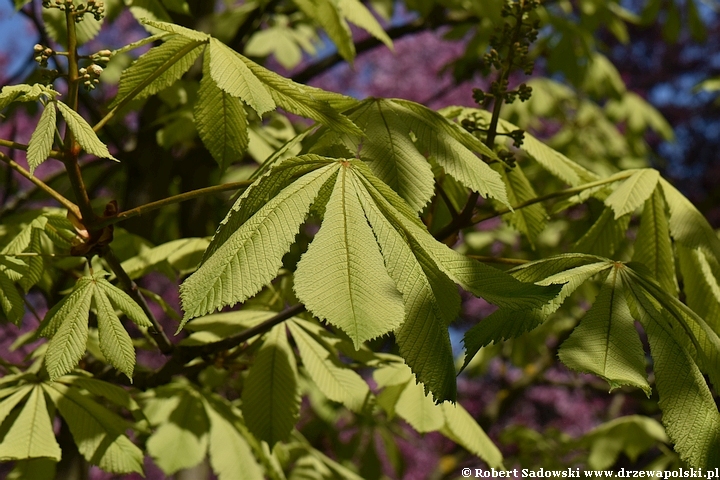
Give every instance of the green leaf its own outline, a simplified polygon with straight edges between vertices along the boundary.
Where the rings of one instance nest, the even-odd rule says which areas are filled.
[[[143,472],[143,452],[131,442],[124,433],[128,427],[127,422],[117,415],[94,401],[76,389],[56,382],[49,384],[43,384],[43,388],[57,407],[68,426],[79,451],[87,461],[108,472],[119,473]]]
[[[5,389],[3,389],[4,398],[0,402],[0,424],[3,424],[9,417],[14,408],[23,400],[27,397],[30,392],[34,387],[26,384],[19,387],[15,386]],[[12,391],[12,394],[7,393]]]
[[[675,444],[675,448],[683,460],[693,467],[710,469],[720,466],[720,451],[717,447],[720,443],[720,415],[716,404],[703,376],[689,352],[685,350],[675,337],[674,333],[662,320],[662,313],[646,298],[645,293],[632,288],[633,294],[640,312],[640,320],[647,334],[654,363],[655,381],[660,397],[659,405],[663,413],[662,419],[668,434]]]
[[[624,215],[634,212],[638,208],[651,196],[657,184],[659,177],[659,171],[652,169],[642,169],[636,171],[619,186],[614,190],[612,194],[605,199],[605,205],[613,209],[615,213],[615,221]]]
[[[168,13],[159,0],[125,0],[125,4],[128,6],[131,13],[141,25],[145,25],[146,20],[151,20],[167,22],[171,22],[172,20]],[[150,33],[156,33],[158,30],[152,27],[145,26],[146,30],[150,31]]]
[[[113,307],[121,311],[137,325],[141,327],[153,327],[147,316],[140,306],[126,293],[103,278],[99,276],[95,278],[95,285],[98,290],[103,292],[107,296]]]
[[[393,49],[392,41],[382,27],[366,7],[359,0],[338,0],[337,7],[343,16],[351,23],[365,30],[373,36],[384,43],[388,48]]]
[[[449,402],[445,402],[441,406],[445,421],[443,426],[440,431],[444,435],[453,441],[479,457],[487,463],[490,468],[503,469],[503,461],[502,454],[473,417],[459,404],[453,404]]]
[[[166,32],[179,34],[191,40],[201,42],[205,42],[209,41],[210,37],[208,34],[191,29],[172,23],[165,22],[147,19],[144,19],[140,22],[144,25],[147,25]]]
[[[392,101],[381,99],[367,99],[348,116],[364,131],[366,137],[360,151],[361,158],[367,162],[375,175],[392,188],[416,211],[421,211],[434,195],[434,176],[429,163],[413,142],[410,133],[410,129],[394,109]],[[346,142],[346,146],[353,152],[355,146]]]
[[[137,100],[143,99],[155,94],[176,82],[193,64],[202,51],[203,43],[179,35],[171,38],[161,45],[153,48],[138,58],[131,66],[124,70],[121,76],[116,97],[110,106],[114,106],[120,101],[131,95]],[[158,71],[163,71],[160,75],[142,88],[140,86],[151,75]]]
[[[278,312],[270,311],[244,310],[226,312],[208,315],[196,318],[185,326],[186,329],[194,332],[187,338],[180,342],[184,345],[196,345],[216,342],[235,335],[249,328],[251,328],[276,315]]]
[[[172,475],[180,470],[193,467],[202,461],[207,455],[209,425],[208,420],[202,399],[192,390],[184,389],[179,395],[179,401],[169,414],[167,421],[162,423],[149,438],[147,442],[147,450],[157,465],[168,475]]]
[[[56,441],[42,388],[36,385],[32,389],[29,397],[22,410],[0,444],[0,459],[7,460],[17,460],[33,458],[47,457],[59,461],[61,457],[60,447]]]
[[[668,293],[677,296],[678,288],[675,267],[675,260],[672,249],[668,223],[667,208],[660,188],[656,188],[650,197],[645,202],[636,239],[634,245],[633,261],[640,262],[650,269],[654,277]]]
[[[300,326],[304,323],[295,320],[287,323],[298,349],[304,366],[313,381],[324,395],[331,400],[341,403],[354,412],[361,412],[371,398],[371,394],[368,385],[357,373],[341,363],[337,357],[337,353],[331,351],[327,346],[322,344]]]
[[[266,441],[272,447],[279,441],[287,441],[299,415],[300,400],[297,383],[295,357],[288,343],[285,325],[280,324],[270,331],[247,376],[242,393],[242,412],[248,428],[258,439]]]
[[[55,102],[48,102],[45,106],[37,125],[31,136],[28,146],[27,155],[27,159],[31,174],[42,163],[48,158],[53,144],[56,126],[56,111]]]
[[[618,219],[614,219],[613,211],[610,207],[606,207],[600,216],[588,231],[575,243],[574,247],[577,251],[595,254],[604,257],[611,257],[625,239],[625,235],[630,221],[630,215],[626,214]]]
[[[356,101],[349,97],[298,83],[292,81],[258,65],[243,56],[239,56],[252,73],[256,77],[265,85],[276,105],[291,113],[312,119],[324,125],[337,132],[358,135],[364,134],[356,125],[345,116],[337,112],[355,105]]]
[[[95,308],[97,312],[98,332],[101,351],[110,364],[123,373],[132,381],[133,372],[135,364],[135,352],[130,337],[120,321],[103,289],[99,288],[94,288],[93,296]]]
[[[537,282],[542,285],[563,284],[559,294],[545,305],[529,310],[524,310],[510,307],[502,308],[482,320],[466,332],[463,340],[466,352],[463,368],[467,366],[480,349],[490,344],[517,337],[539,326],[546,318],[557,310],[567,298],[586,280],[611,267],[612,263],[605,261],[597,262],[601,257],[570,255],[542,260],[511,270],[513,275],[525,281]]]
[[[610,469],[618,460],[622,452],[633,462],[636,462],[639,456],[659,444],[668,443],[669,440],[662,425],[652,418],[638,415],[629,415],[609,421],[595,428],[584,436],[581,443],[590,445],[590,453],[588,457],[588,466],[593,469]]]
[[[240,98],[257,112],[260,117],[264,113],[275,109],[276,105],[270,93],[263,84],[251,71],[245,63],[243,57],[219,41],[214,38],[210,40],[208,53],[210,57],[209,66],[211,76],[219,88],[231,95]]]
[[[450,175],[472,190],[484,196],[493,198],[509,207],[505,184],[499,174],[486,163],[476,156],[473,152],[483,155],[492,160],[498,160],[496,153],[475,137],[438,113],[414,102],[396,99],[393,103],[397,112],[414,133],[418,147],[422,152],[431,157]]]
[[[197,99],[194,109],[194,118],[199,136],[221,169],[225,170],[232,162],[240,160],[247,149],[249,140],[247,129],[248,125],[246,112],[241,101],[220,89],[211,77],[210,72],[209,56],[206,56],[203,68],[203,77],[200,82]]]
[[[210,464],[220,480],[261,480],[265,478],[262,469],[253,455],[247,441],[233,424],[239,420],[230,408],[217,400],[209,402],[207,398],[204,403],[205,411],[210,423],[209,442],[209,450]]]
[[[530,243],[534,248],[537,237],[544,229],[547,222],[548,215],[544,207],[540,203],[536,203],[517,210],[503,216],[511,226],[526,236]],[[526,201],[536,198],[537,196],[531,184],[519,166],[508,171],[502,166],[496,164],[495,169],[502,177],[507,188],[508,196],[508,200],[511,205],[519,205]]]
[[[293,0],[306,16],[316,21],[320,24],[337,48],[339,53],[348,63],[352,64],[355,57],[356,53],[351,31],[347,23],[341,14],[336,3],[331,0]]]
[[[421,250],[435,263],[436,267],[456,283],[472,293],[500,306],[509,306],[516,309],[534,307],[545,303],[555,297],[560,289],[559,286],[546,287],[520,282],[511,276],[499,270],[468,258],[434,239],[420,221],[415,212],[392,190],[374,176],[364,164],[356,162],[352,164],[362,173],[360,179],[384,215],[401,229],[412,241],[413,250]]]
[[[720,259],[720,241],[714,231],[705,218],[686,197],[665,180],[661,178],[660,182],[670,213],[669,222],[670,232],[674,240],[686,247],[691,249],[700,247],[715,256],[716,259]]]
[[[279,193],[234,231],[227,230],[228,237],[181,286],[180,293],[185,316],[180,328],[191,318],[211,312],[216,309],[243,301],[256,293],[276,276],[282,264],[282,257],[289,249],[315,198],[325,182],[331,179],[337,172],[338,163],[324,166],[304,175]]]
[[[202,253],[207,247],[209,243],[207,239],[203,238],[194,238],[190,237],[171,241],[142,251],[137,255],[122,262],[122,267],[131,279],[135,279],[143,276],[152,269],[158,267],[164,262],[177,269],[182,273],[189,270],[194,270],[199,263],[202,257]]]
[[[14,283],[12,281],[7,275],[3,269],[0,269],[0,306],[8,320],[16,325],[20,326],[24,315],[25,308],[23,299]]]
[[[687,305],[709,324],[715,332],[720,332],[720,285],[718,281],[720,270],[716,262],[710,263],[711,258],[701,248],[693,249],[688,249],[681,245],[676,245],[680,268],[683,278],[683,291],[685,295]]]
[[[608,382],[612,390],[624,385],[630,385],[641,389],[650,397],[651,388],[647,381],[645,370],[645,358],[643,348],[627,303],[622,283],[618,281],[617,266],[609,274],[592,307],[581,320],[570,336],[562,345],[558,352],[560,360],[569,367],[579,372],[596,374]]]
[[[365,341],[387,333],[400,325],[404,317],[403,299],[386,269],[378,244],[366,219],[358,197],[359,188],[353,168],[343,162],[337,177],[334,188],[327,205],[323,222],[317,234],[298,264],[295,276],[294,290],[300,300],[312,314],[338,327],[349,335],[357,349]]]
[[[439,430],[443,426],[444,422],[443,412],[440,406],[435,404],[432,398],[425,393],[425,389],[422,384],[416,383],[414,378],[411,378],[402,391],[395,406],[395,410],[399,416],[409,423],[414,429],[420,433],[425,433]]]
[[[455,400],[456,394],[455,365],[447,325],[455,319],[460,308],[460,297],[456,287],[448,277],[438,270],[434,263],[420,251],[418,259],[405,239],[382,214],[366,191],[360,190],[359,195],[366,216],[369,221],[381,250],[388,272],[402,294],[405,305],[405,319],[402,325],[396,329],[395,336],[401,355],[420,381],[432,392],[436,401]]]
[[[109,152],[106,145],[101,142],[92,128],[82,116],[63,103],[58,101],[57,106],[66,121],[68,126],[74,135],[76,140],[85,151],[98,157],[111,159],[117,161]]]
[[[85,352],[88,335],[88,320],[90,307],[93,294],[93,286],[91,277],[82,277],[77,281],[72,293],[66,297],[46,315],[47,327],[43,330],[42,335],[53,335],[48,344],[46,355],[46,367],[51,381],[73,370]]]

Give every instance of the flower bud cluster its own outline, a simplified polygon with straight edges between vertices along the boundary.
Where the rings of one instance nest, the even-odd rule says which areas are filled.
[[[80,68],[79,71],[80,78],[83,82],[86,89],[90,90],[94,89],[99,82],[99,77],[103,71],[103,67],[94,63],[85,68]]]
[[[84,18],[84,14],[91,14],[98,21],[104,17],[105,11],[105,6],[103,0],[87,0],[87,3],[74,3],[74,0],[43,0],[42,4],[44,8],[56,8],[62,11],[67,11],[72,12],[76,22],[81,22]]]
[[[34,55],[34,60],[42,67],[47,67],[49,58],[56,53],[50,48],[39,44],[37,44],[33,47]]]

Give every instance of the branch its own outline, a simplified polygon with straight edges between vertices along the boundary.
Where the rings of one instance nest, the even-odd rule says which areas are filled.
[[[152,313],[145,299],[140,292],[136,283],[127,274],[111,248],[107,245],[101,254],[102,257],[116,276],[126,292],[140,306],[151,322],[152,326],[148,331],[158,346],[161,352],[167,355],[173,352],[174,346],[169,340],[162,327]]]
[[[33,175],[16,162],[0,152],[0,159],[9,165],[13,169],[29,180],[39,188],[46,192],[50,196],[57,201],[69,211],[79,217],[80,215],[80,211],[79,207],[61,194]]]
[[[18,150],[27,151],[29,146],[24,144],[15,142],[10,140],[0,139],[0,146],[3,146]],[[62,153],[55,150],[51,150],[49,156],[47,157],[57,159],[62,161]]]
[[[162,207],[182,202],[203,196],[230,190],[240,190],[249,187],[254,181],[248,180],[240,182],[233,182],[194,190],[169,197],[128,210],[122,212],[115,216],[104,218],[95,223],[94,227],[100,228],[117,223]]]

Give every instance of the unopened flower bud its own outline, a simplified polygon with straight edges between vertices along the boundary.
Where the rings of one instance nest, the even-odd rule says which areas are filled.
[[[102,67],[96,64],[91,64],[88,68],[91,73],[96,76],[97,76],[101,75],[103,71]]]
[[[33,48],[34,52],[39,53],[43,51],[46,48],[39,44],[35,44]]]

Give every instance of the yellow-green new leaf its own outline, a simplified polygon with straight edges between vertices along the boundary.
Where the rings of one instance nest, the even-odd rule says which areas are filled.
[[[119,473],[143,472],[143,452],[129,440],[125,433],[129,425],[124,419],[94,401],[87,395],[74,388],[57,382],[49,384],[43,384],[43,388],[56,406],[68,426],[79,451],[87,461],[108,472]]]
[[[711,265],[711,259],[702,248],[689,249],[681,245],[676,245],[679,263],[683,278],[683,288],[686,298],[686,303],[717,332],[720,332],[720,285],[717,280],[720,276],[720,269],[715,261]]]
[[[320,391],[330,400],[341,403],[354,412],[361,412],[371,396],[368,385],[357,373],[341,363],[331,351],[303,329],[301,321],[295,320],[287,323],[297,346],[304,365],[307,372]]]
[[[536,203],[517,210],[503,216],[511,226],[526,236],[530,243],[534,248],[537,237],[542,232],[546,225],[548,216],[547,212],[541,203]],[[499,164],[495,164],[494,169],[502,176],[507,188],[508,199],[511,205],[519,205],[526,201],[536,198],[537,196],[531,184],[519,166],[507,171],[504,167]]]
[[[25,308],[23,299],[14,283],[7,275],[4,270],[0,269],[0,306],[8,320],[18,326],[21,324]]]
[[[208,450],[210,462],[213,470],[220,480],[263,480],[265,477],[262,469],[253,455],[247,441],[233,424],[238,421],[231,409],[217,400],[211,402],[204,399],[205,412],[209,420],[210,425]]]
[[[655,188],[650,198],[646,199],[641,218],[638,233],[634,245],[633,261],[641,263],[648,267],[655,278],[665,291],[677,297],[678,287],[675,266],[675,259],[673,253],[668,223],[667,208],[660,188]]]
[[[388,274],[376,240],[366,218],[358,197],[354,168],[348,163],[343,162],[327,205],[323,222],[312,243],[297,265],[294,288],[298,297],[312,314],[344,330],[353,341],[356,349],[365,341],[387,333],[398,327],[403,322],[404,312],[402,296]]]
[[[393,49],[392,41],[385,31],[372,14],[359,0],[338,0],[337,6],[344,17],[351,23],[365,30],[373,36],[384,43],[388,48]]]
[[[146,18],[141,20],[141,24],[147,25],[166,32],[179,34],[189,39],[202,42],[208,41],[210,37],[208,34],[187,28],[173,23],[169,23],[160,21],[152,20]]]
[[[624,240],[625,236],[630,220],[630,215],[627,214],[616,220],[613,215],[613,211],[610,207],[606,207],[600,216],[587,232],[575,243],[574,248],[580,252],[584,252],[610,258]]]
[[[232,162],[240,160],[247,149],[249,141],[247,129],[248,125],[246,112],[241,101],[217,86],[211,77],[210,70],[209,57],[206,56],[203,69],[203,77],[200,82],[197,99],[194,109],[194,118],[199,136],[221,169],[225,170]]]
[[[613,209],[615,213],[615,221],[624,215],[634,212],[638,208],[651,196],[657,184],[659,177],[659,171],[652,169],[641,169],[634,173],[628,178],[607,197],[605,201],[605,205]]]
[[[411,425],[414,429],[420,433],[426,433],[439,430],[444,425],[444,418],[441,406],[435,404],[431,396],[425,394],[425,389],[422,384],[416,383],[415,378],[411,377],[399,397],[395,406],[395,410],[397,414]]]
[[[56,126],[56,111],[55,102],[51,101],[46,104],[35,129],[32,134],[28,144],[27,159],[31,174],[42,163],[47,159],[52,148]]]
[[[95,287],[106,295],[113,307],[121,311],[139,327],[151,327],[152,325],[146,314],[142,309],[129,295],[100,276],[95,276]]]
[[[709,253],[713,254],[720,261],[720,241],[714,231],[705,218],[690,201],[669,183],[661,177],[660,182],[670,213],[669,222],[670,232],[674,240],[688,248],[702,247]]]
[[[272,447],[276,442],[288,440],[299,414],[300,400],[297,382],[297,370],[294,354],[288,342],[285,326],[281,324],[272,329],[260,350],[246,378],[242,394],[242,411],[247,427],[258,439],[266,441]]]
[[[182,77],[193,64],[202,51],[204,43],[179,35],[171,38],[163,44],[150,50],[138,58],[131,66],[124,70],[121,76],[116,97],[110,106],[114,106],[120,101],[130,96],[137,100],[146,98],[170,86]],[[157,72],[163,72],[146,84],[151,75],[157,75]]]
[[[109,363],[132,380],[133,372],[135,364],[135,352],[133,347],[132,340],[120,321],[110,301],[105,294],[103,290],[99,288],[95,288],[93,297],[95,306],[97,312],[98,330],[100,349]]]
[[[294,2],[302,11],[305,15],[319,23],[333,42],[337,48],[339,53],[348,63],[352,64],[356,54],[355,48],[350,29],[347,23],[341,14],[336,3],[331,0],[294,0]]]
[[[51,334],[52,337],[48,344],[45,360],[47,371],[52,381],[73,370],[85,352],[88,336],[88,323],[89,313],[93,292],[93,283],[91,277],[83,277],[77,281],[72,293],[62,300],[57,309],[53,308],[46,316],[47,327],[43,334]]]
[[[42,388],[36,385],[32,389],[29,397],[20,413],[0,444],[0,460],[17,460],[46,457],[59,461],[61,457],[61,450],[56,440]]]
[[[503,462],[502,453],[487,435],[474,418],[459,404],[453,404],[449,402],[444,402],[441,407],[445,419],[445,423],[440,432],[454,442],[462,446],[469,451],[476,455],[487,463],[490,468],[503,469]]]
[[[181,285],[180,293],[185,316],[179,328],[189,319],[244,300],[255,294],[276,276],[282,264],[282,257],[289,249],[315,198],[324,184],[337,174],[338,164],[330,164],[306,174],[285,188],[234,231],[229,231],[224,243],[220,244],[193,275]]]
[[[561,361],[574,370],[585,373],[593,373],[603,378],[610,384],[611,390],[624,385],[630,385],[643,389],[648,397],[652,390],[647,381],[645,370],[645,354],[629,309],[622,284],[618,278],[616,266],[609,274],[593,305],[561,347],[558,353]]]
[[[250,70],[243,60],[242,56],[214,38],[209,41],[209,49],[206,54],[210,56],[210,75],[220,89],[235,97],[240,98],[260,115],[274,109],[276,105],[272,97],[264,85]]]
[[[58,101],[57,106],[79,145],[87,152],[101,158],[106,158],[117,161],[109,152],[106,145],[100,140],[92,128],[82,116],[63,103]]]

